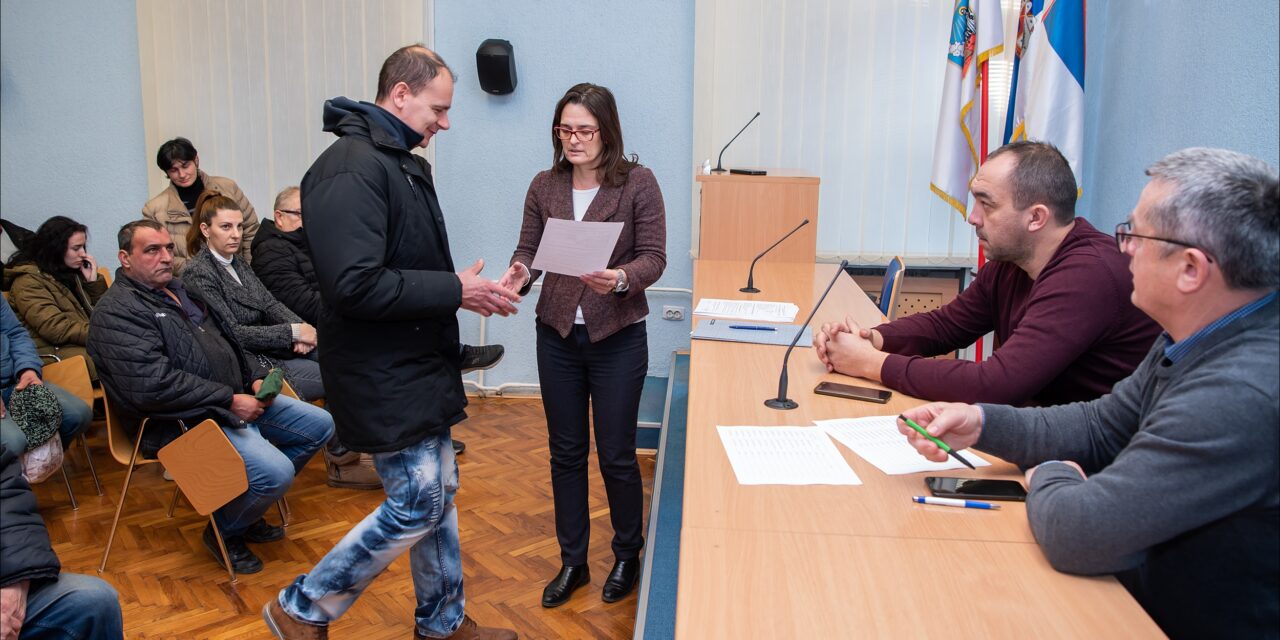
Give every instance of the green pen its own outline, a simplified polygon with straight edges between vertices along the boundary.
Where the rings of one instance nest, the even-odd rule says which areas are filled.
[[[973,464],[961,456],[948,445],[946,443],[930,434],[922,427],[913,421],[900,414],[898,418],[921,435],[928,439],[941,449],[969,468],[976,470]]]

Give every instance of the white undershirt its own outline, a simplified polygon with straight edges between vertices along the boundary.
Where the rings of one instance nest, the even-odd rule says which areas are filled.
[[[589,189],[573,189],[573,203],[574,217],[576,221],[581,221],[597,194],[600,186]],[[583,316],[581,307],[579,305],[576,310],[575,320],[575,324],[585,325],[585,320]]]
[[[243,286],[243,284],[240,280],[232,265],[233,258],[224,258],[217,252],[210,249],[210,252],[217,262],[221,264],[226,271],[230,274],[237,284]]]

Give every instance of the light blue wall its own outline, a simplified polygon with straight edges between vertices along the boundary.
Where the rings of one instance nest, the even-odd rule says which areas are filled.
[[[435,6],[435,47],[459,76],[450,117],[453,128],[437,136],[435,179],[448,223],[453,254],[459,269],[482,257],[486,262],[485,275],[498,278],[509,260],[517,240],[526,190],[534,174],[551,166],[550,130],[555,103],[572,84],[587,81],[609,87],[618,101],[626,148],[656,173],[666,202],[668,267],[658,286],[691,288],[690,240],[693,42],[693,0],[646,2],[615,0],[586,3],[554,3],[513,0],[439,0]],[[488,319],[488,342],[505,344],[508,356],[500,366],[486,373],[485,386],[537,381],[533,328],[536,294],[526,298],[517,317]],[[689,323],[658,320],[663,303],[690,307],[688,294],[650,293],[650,374],[666,375],[672,350],[689,346]],[[510,96],[491,96],[481,91],[476,77],[475,50],[488,37],[510,40],[516,56],[518,87]],[[478,341],[479,323],[475,314],[461,313],[464,340]]]
[[[459,266],[484,257],[489,277],[497,276],[513,251],[527,182],[551,161],[547,129],[555,102],[569,86],[584,79],[611,87],[618,98],[628,147],[656,172],[667,202],[669,267],[659,286],[690,287],[689,243],[692,117],[693,0],[641,3],[616,0],[575,4],[497,0],[437,0],[435,45],[460,75],[452,116],[454,128],[438,137],[437,177]],[[1089,14],[1084,195],[1080,211],[1105,230],[1126,217],[1146,179],[1142,172],[1149,163],[1174,150],[1191,145],[1223,146],[1280,164],[1277,64],[1280,10],[1274,0],[1249,0],[1214,4],[1180,1],[1095,3]],[[112,231],[135,215],[147,195],[146,174],[152,164],[144,144],[134,3],[67,0],[55,3],[4,0],[0,8],[0,215],[30,227],[58,212],[76,217],[92,226],[90,249],[103,263],[115,267]],[[485,385],[536,381],[532,342],[533,295],[516,318],[490,320],[488,341],[507,344],[509,359],[486,376]],[[482,40],[492,37],[509,39],[515,47],[520,84],[514,95],[498,97],[482,94],[475,78],[474,52]],[[664,373],[670,350],[688,345],[688,324],[650,320],[651,372]],[[652,294],[654,310],[666,303],[689,307],[687,295]],[[464,337],[478,341],[479,323],[474,315],[463,314]]]
[[[1280,53],[1277,25],[1280,20],[1280,5],[1274,0],[1136,2],[1127,0],[1089,4],[1084,161],[1084,190],[1080,211],[1105,232],[1127,218],[1147,180],[1145,168],[1168,153],[1190,146],[1222,147],[1256,156],[1275,166],[1280,165],[1280,110],[1278,106]]]
[[[6,0],[0,4],[0,216],[33,230],[49,216],[64,214],[90,226],[89,252],[112,271],[117,265],[114,235],[119,226],[138,215],[147,195],[146,171],[151,165],[145,153],[135,10],[133,2],[103,2],[99,0],[71,0],[52,2]]]

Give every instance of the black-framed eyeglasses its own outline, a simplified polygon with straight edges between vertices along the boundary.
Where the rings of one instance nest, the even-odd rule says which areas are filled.
[[[1137,238],[1159,241],[1189,248],[1197,249],[1204,253],[1209,262],[1214,262],[1214,257],[1210,252],[1199,246],[1180,240],[1136,234],[1132,233],[1132,222],[1126,221],[1116,225],[1115,234],[1119,250],[1123,253],[1130,239]]]
[[[285,209],[280,209],[276,210],[283,213],[295,215],[301,217],[303,215],[301,210]]]
[[[575,134],[581,142],[586,142],[592,141],[599,129],[573,129],[562,127],[553,127],[553,131],[560,140],[569,141]]]

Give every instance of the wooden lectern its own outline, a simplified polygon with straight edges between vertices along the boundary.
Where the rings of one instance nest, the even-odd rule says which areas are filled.
[[[763,176],[725,174],[697,175],[696,179],[700,186],[700,215],[697,256],[701,260],[750,260],[808,218],[810,223],[775,248],[765,259],[782,262],[814,263],[816,256],[816,240],[819,193],[819,178],[794,169],[768,169],[768,174]]]

